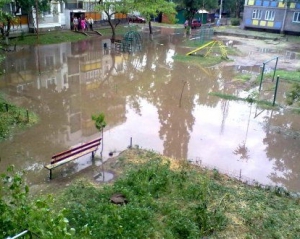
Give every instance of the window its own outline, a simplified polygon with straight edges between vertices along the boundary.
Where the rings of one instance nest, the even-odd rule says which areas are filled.
[[[268,9],[265,13],[265,20],[274,21],[275,16],[275,12],[273,11],[269,11]]]
[[[252,19],[261,19],[262,13],[262,11],[260,10],[255,9],[254,11],[253,9],[252,15]]]
[[[300,12],[294,12],[293,18],[293,22],[300,23]]]

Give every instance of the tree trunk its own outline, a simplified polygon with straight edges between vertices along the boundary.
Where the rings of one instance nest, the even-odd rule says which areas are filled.
[[[106,13],[108,17],[108,22],[111,28],[112,32],[111,43],[113,44],[115,41],[116,35],[115,31],[115,27],[112,22],[111,19],[111,18],[110,14],[106,12]]]
[[[150,19],[148,24],[149,28],[149,32],[151,36],[153,33],[152,28],[151,21]]]

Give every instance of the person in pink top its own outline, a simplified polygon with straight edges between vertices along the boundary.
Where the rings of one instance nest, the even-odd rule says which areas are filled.
[[[80,22],[81,26],[81,30],[84,32],[85,31],[85,27],[86,23],[85,25],[85,19],[81,19],[81,24]]]

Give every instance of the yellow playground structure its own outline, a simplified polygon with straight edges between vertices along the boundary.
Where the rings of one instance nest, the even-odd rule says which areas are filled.
[[[206,49],[206,51],[204,55],[204,57],[208,56],[216,46],[219,47],[222,58],[227,59],[227,52],[226,47],[221,41],[213,40],[209,42],[194,50],[187,53],[186,56],[191,55],[195,53],[204,49]]]

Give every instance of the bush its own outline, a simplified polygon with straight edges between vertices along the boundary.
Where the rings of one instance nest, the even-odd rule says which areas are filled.
[[[55,204],[54,198],[50,195],[44,198],[33,199],[29,197],[29,188],[23,178],[23,173],[17,172],[14,170],[14,166],[9,166],[6,173],[0,175],[0,238],[6,238],[15,235],[25,230],[29,230],[29,234],[33,234],[41,238],[47,239],[56,238],[71,238],[75,232],[75,229],[69,227],[68,219],[64,218],[65,210],[56,211],[52,209]]]
[[[232,18],[231,21],[231,25],[234,26],[239,26],[240,24],[240,19],[238,18]]]
[[[300,84],[296,83],[294,83],[291,88],[290,90],[287,94],[287,96],[286,101],[288,105],[293,105],[291,104],[298,103],[300,106]]]

